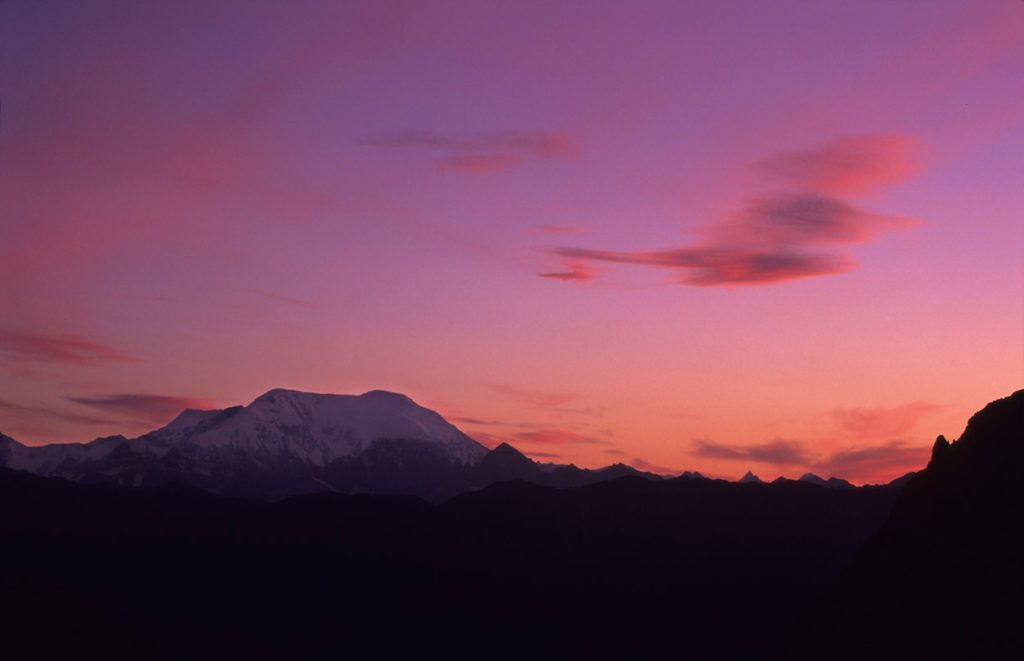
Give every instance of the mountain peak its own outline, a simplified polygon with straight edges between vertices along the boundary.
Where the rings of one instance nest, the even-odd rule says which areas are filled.
[[[739,480],[740,483],[763,483],[763,481],[756,475],[752,473],[749,469],[746,474],[741,478]]]
[[[401,402],[415,404],[411,398],[403,394],[385,390],[375,389],[366,392],[358,396],[360,399]]]
[[[808,472],[801,476],[798,481],[811,483],[820,486],[827,486],[827,481],[823,478],[813,473]]]

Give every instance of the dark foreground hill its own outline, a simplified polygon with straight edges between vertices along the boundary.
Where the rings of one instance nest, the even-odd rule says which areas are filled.
[[[1024,390],[992,403],[973,416],[958,441],[951,444],[939,436],[928,466],[909,481],[885,524],[857,556],[855,562],[805,619],[789,646],[789,654],[802,657],[817,656],[825,648],[834,656],[855,657],[876,656],[880,650],[909,658],[1024,658],[1024,415]]]
[[[513,480],[435,506],[414,497],[322,494],[296,497],[276,503],[231,499],[176,485],[148,489],[82,484],[0,469],[0,591],[5,648],[21,655],[183,658],[298,658],[437,654],[453,658],[528,655],[606,658],[666,651],[719,657],[769,650],[791,622],[840,571],[888,513],[901,485],[839,490],[802,482],[742,484],[692,478],[658,481],[629,477],[571,489],[556,489]]]

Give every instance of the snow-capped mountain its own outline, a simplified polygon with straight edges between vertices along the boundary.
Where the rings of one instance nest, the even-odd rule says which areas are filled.
[[[357,396],[307,393],[275,388],[247,405],[218,410],[185,410],[165,427],[132,439],[114,435],[87,443],[54,444],[32,448],[0,434],[0,466],[89,483],[106,482],[135,486],[155,486],[177,481],[222,494],[275,500],[293,495],[326,491],[412,494],[437,501],[500,481],[516,479],[557,487],[577,486],[627,475],[660,478],[622,465],[595,470],[555,464],[545,470],[506,443],[491,451],[467,436],[435,412],[420,406],[404,395],[376,390]]]
[[[263,394],[249,405],[209,411],[186,409],[165,427],[131,440],[116,435],[83,444],[54,444],[30,448],[0,434],[0,465],[48,476],[59,476],[86,482],[108,481],[134,485],[151,485],[177,480],[222,493],[275,497],[317,490],[352,490],[361,487],[336,483],[342,477],[358,483],[367,471],[405,474],[427,464],[432,470],[466,468],[478,464],[489,451],[431,410],[421,407],[404,395],[377,390],[356,396],[321,394],[276,389]],[[402,482],[401,475],[393,475],[392,481]]]

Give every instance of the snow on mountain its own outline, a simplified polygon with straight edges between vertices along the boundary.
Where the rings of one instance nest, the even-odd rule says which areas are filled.
[[[435,448],[448,462],[475,465],[488,453],[487,449],[458,430],[435,412],[420,406],[404,395],[377,390],[356,396],[307,393],[277,388],[262,395],[248,405],[209,411],[186,409],[165,427],[131,440],[120,436],[98,439],[90,443],[53,444],[45,446],[26,446],[4,436],[0,441],[0,464],[44,475],[58,475],[79,479],[86,473],[100,474],[153,472],[155,466],[163,470],[211,475],[240,467],[273,470],[278,466],[306,465],[321,468],[340,458],[357,456],[378,439],[415,442]]]
[[[0,434],[0,465],[44,475],[60,474],[59,467],[67,462],[78,463],[98,460],[106,456],[113,448],[127,440],[122,436],[115,436],[100,438],[88,443],[66,443],[41,446],[26,446],[9,437]]]
[[[799,478],[799,481],[806,482],[820,486],[827,486],[827,481],[819,476],[815,474],[807,472]]]
[[[248,406],[216,411],[186,410],[167,426],[144,437],[148,449],[160,454],[185,443],[201,448],[253,455],[288,455],[307,463],[322,467],[336,459],[358,454],[377,438],[431,442],[441,448],[450,460],[475,465],[488,451],[434,412],[420,406],[404,395],[377,390],[357,396],[307,393],[282,389],[274,389],[260,396]]]

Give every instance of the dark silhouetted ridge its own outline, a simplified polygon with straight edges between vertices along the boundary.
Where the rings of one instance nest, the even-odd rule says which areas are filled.
[[[879,650],[918,657],[1011,658],[1024,656],[1024,553],[1024,390],[993,402],[972,417],[958,440],[952,444],[939,435],[928,466],[908,481],[883,528],[864,547],[853,564],[799,628],[789,653],[809,658],[819,649],[841,639],[849,656],[877,654]]]

